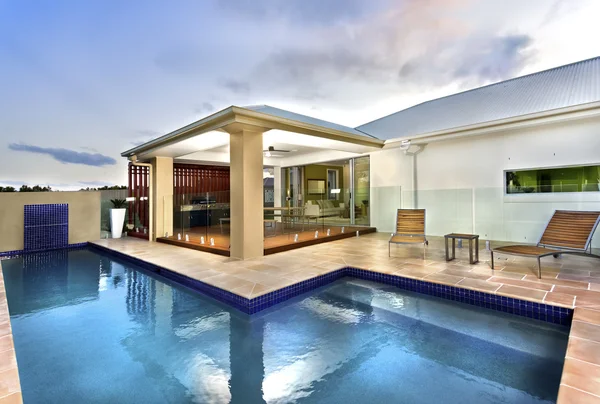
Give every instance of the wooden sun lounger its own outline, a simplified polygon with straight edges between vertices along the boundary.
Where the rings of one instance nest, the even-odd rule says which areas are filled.
[[[391,256],[391,244],[418,244],[429,245],[425,235],[425,209],[397,209],[396,230],[389,240],[388,247],[388,255]]]
[[[588,256],[600,259],[600,255],[593,255],[591,245],[592,237],[600,221],[600,212],[588,211],[574,211],[556,210],[549,222],[537,245],[513,245],[496,248],[491,251],[491,268],[494,269],[494,253],[530,257],[536,257],[538,264],[538,278],[541,278],[541,258],[552,255],[556,258],[563,254],[575,254]]]

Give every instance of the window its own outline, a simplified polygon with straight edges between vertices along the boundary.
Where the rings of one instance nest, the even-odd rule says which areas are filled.
[[[600,165],[593,165],[589,166],[577,166],[539,169],[515,170],[505,171],[505,192],[509,194],[532,193],[584,192],[596,192],[600,191]]]

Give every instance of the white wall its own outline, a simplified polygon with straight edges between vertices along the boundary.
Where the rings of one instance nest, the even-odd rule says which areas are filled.
[[[403,190],[407,196],[412,188],[412,157],[405,155],[400,149],[392,149],[375,152],[370,154],[370,167],[371,175],[370,182],[371,186],[370,203],[371,207],[370,212],[371,225],[383,232],[392,232],[395,227],[395,215],[397,209],[403,207]]]
[[[459,139],[430,143],[417,157],[417,187],[418,206],[427,209],[427,232],[432,235],[442,235],[449,232],[476,232],[484,239],[524,242],[537,242],[554,209],[590,210],[600,210],[600,192],[576,193],[504,195],[503,170],[590,164],[600,164],[600,117],[564,122]],[[400,186],[405,207],[413,194],[410,190],[412,167],[409,156],[405,156],[400,149],[371,153],[372,187]],[[387,227],[380,226],[379,222],[391,212],[379,212],[373,224],[383,231],[388,231]],[[600,230],[593,241],[594,247],[600,247]],[[380,192],[372,189],[373,196]]]

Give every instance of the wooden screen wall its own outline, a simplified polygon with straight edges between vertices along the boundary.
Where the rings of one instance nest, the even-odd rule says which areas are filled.
[[[229,189],[230,185],[229,174],[229,167],[182,164],[174,164],[174,195],[179,196],[183,195],[190,196],[199,196],[204,193],[209,193],[220,203],[229,203]]]
[[[183,195],[192,197],[199,196],[203,193],[209,193],[220,203],[229,203],[229,167],[183,164],[174,164],[174,186],[173,195],[177,197]],[[135,166],[130,163],[128,169],[128,195],[135,198],[135,202],[129,202],[128,223],[145,227],[149,226],[149,206],[148,202],[149,188],[149,168],[144,166]],[[176,198],[174,205],[180,205],[176,202],[181,198]]]
[[[149,167],[141,166],[135,166],[129,162],[128,173],[128,197],[135,197],[135,201],[129,202],[128,217],[128,223],[144,228],[147,228],[149,224],[149,203],[148,199],[149,191]],[[143,229],[138,232],[143,233]]]

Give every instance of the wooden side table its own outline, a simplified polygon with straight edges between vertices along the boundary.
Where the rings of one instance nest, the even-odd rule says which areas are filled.
[[[469,241],[469,258],[470,264],[474,264],[479,262],[479,235],[469,234],[452,233],[445,235],[445,251],[446,261],[450,261],[455,259],[455,247],[456,239],[461,239]],[[452,241],[452,255],[450,258],[449,251],[449,239],[453,240]],[[473,241],[475,241],[475,252],[473,252]]]

